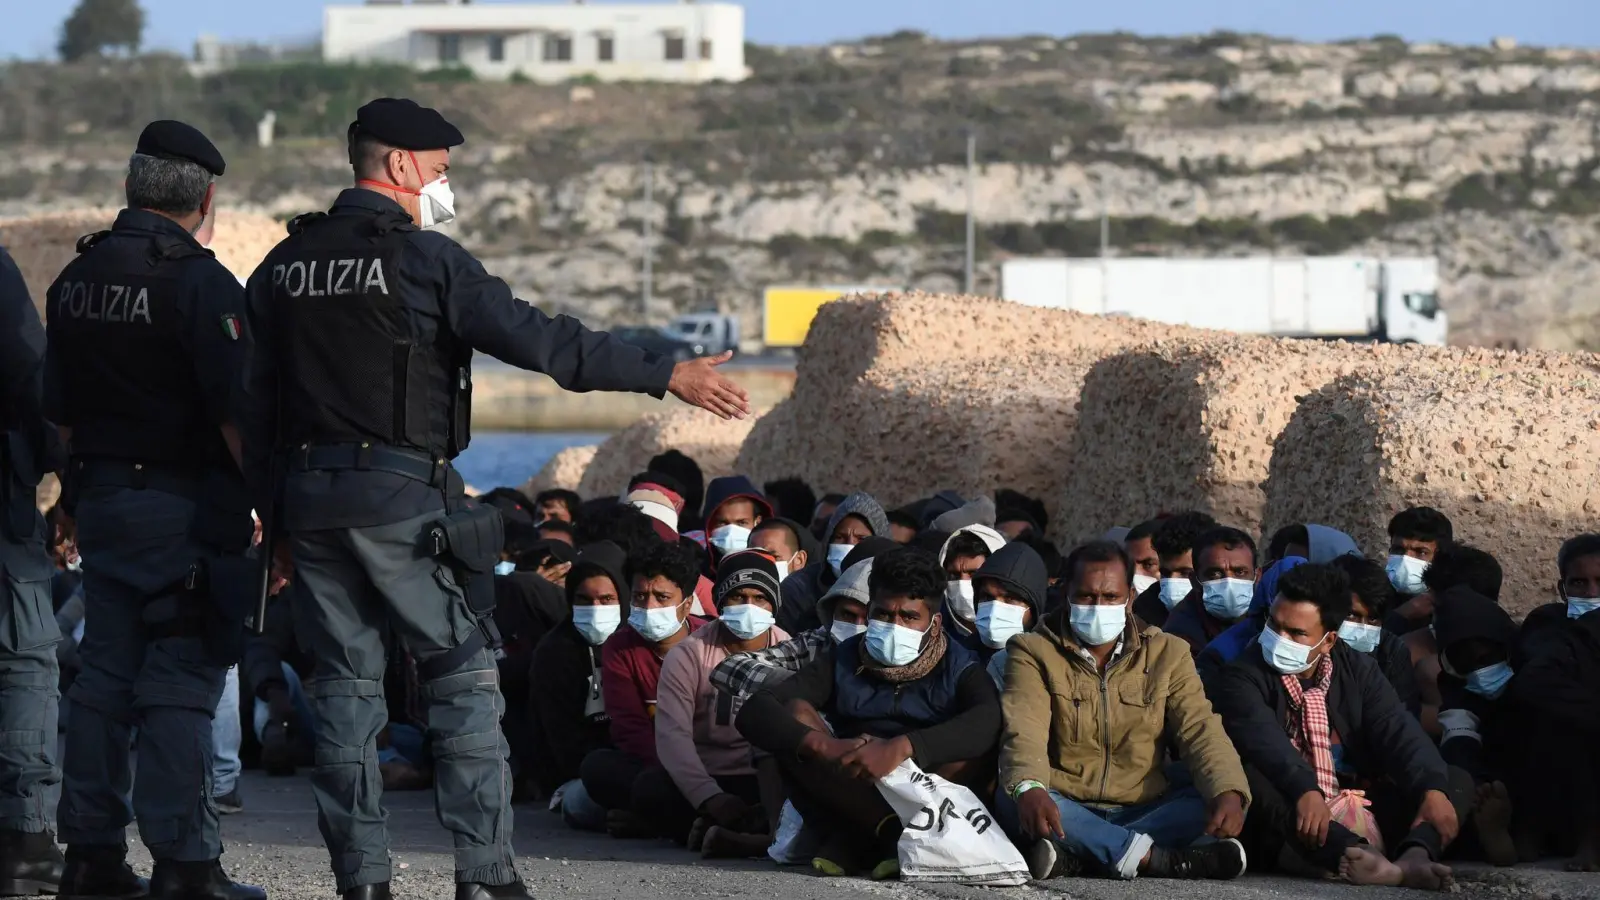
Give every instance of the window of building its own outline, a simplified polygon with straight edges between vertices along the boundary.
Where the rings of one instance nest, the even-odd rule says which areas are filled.
[[[460,62],[460,37],[456,35],[441,35],[438,39],[438,61],[443,64],[451,64]]]
[[[664,58],[668,61],[683,61],[686,57],[686,40],[682,34],[669,33],[665,35]]]
[[[552,34],[545,35],[543,47],[543,61],[548,62],[572,62],[572,38],[568,34]]]
[[[597,52],[596,57],[599,62],[613,62],[615,59],[615,40],[613,36],[609,34],[599,34],[596,39],[597,41]]]
[[[713,58],[713,47],[711,39],[702,39],[699,43],[699,59],[707,62]]]
[[[487,38],[488,57],[491,62],[499,63],[505,61],[505,40],[504,36],[498,35],[492,35]]]

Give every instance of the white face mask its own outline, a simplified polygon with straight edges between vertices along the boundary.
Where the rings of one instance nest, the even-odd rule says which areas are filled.
[[[617,630],[621,622],[621,609],[619,605],[574,605],[572,609],[574,627],[590,645],[595,646],[602,644]]]
[[[511,574],[516,571],[516,563],[512,561],[501,561],[495,565],[495,574],[503,576]]]
[[[1368,654],[1374,652],[1381,640],[1382,632],[1381,627],[1362,623],[1346,621],[1340,625],[1339,632],[1340,637],[1351,649]]]
[[[742,640],[752,640],[768,632],[774,623],[775,617],[772,612],[762,607],[751,604],[739,604],[725,607],[720,614],[720,620],[733,634]]]
[[[1254,592],[1254,582],[1249,580],[1228,578],[1202,583],[1202,598],[1205,609],[1218,619],[1230,622],[1240,619],[1249,611]]]
[[[885,666],[898,668],[909,664],[919,658],[926,633],[907,627],[874,619],[867,627],[866,638],[868,652],[876,661]]]
[[[961,620],[972,621],[975,616],[975,608],[974,603],[975,597],[973,583],[969,580],[952,580],[947,582],[946,601],[948,610]]]
[[[1135,596],[1140,595],[1160,581],[1158,578],[1138,573],[1133,576],[1132,586]]]
[[[854,545],[840,544],[832,544],[828,546],[827,559],[828,564],[835,575],[841,575],[843,560],[855,549]]]
[[[748,548],[751,530],[738,525],[728,524],[717,529],[709,535],[709,541],[716,549],[725,555],[730,553],[742,551]]]
[[[1174,608],[1185,599],[1193,589],[1193,582],[1187,578],[1162,578],[1160,582],[1160,598],[1165,606],[1170,610]]]
[[[791,571],[789,561],[778,560],[774,562],[777,572],[777,577],[780,584],[789,577]]]
[[[658,642],[677,633],[683,626],[677,615],[678,607],[666,607],[650,608],[634,607],[629,618],[629,625],[648,642]]]
[[[1125,631],[1127,619],[1127,604],[1111,605],[1089,605],[1069,604],[1069,622],[1074,632],[1086,646],[1102,646],[1115,640]]]
[[[1423,573],[1429,567],[1429,562],[1407,555],[1389,555],[1385,569],[1392,586],[1400,593],[1413,596],[1424,593],[1427,589],[1423,579]]]
[[[995,601],[986,601],[977,605],[976,616],[976,629],[981,641],[990,649],[1001,649],[1005,647],[1010,638],[1025,631],[1024,619],[1028,611],[1026,607]]]
[[[447,176],[443,176],[438,179],[423,186],[419,194],[419,203],[421,219],[419,226],[425,229],[449,223],[456,218],[455,199]]]
[[[1263,628],[1259,641],[1263,657],[1273,669],[1284,675],[1298,675],[1311,668],[1310,656],[1323,642],[1310,646],[1302,645],[1280,635],[1269,626]]]
[[[840,621],[835,621],[830,627],[830,634],[835,644],[839,644],[854,637],[864,634],[868,630],[866,625],[856,624]]]

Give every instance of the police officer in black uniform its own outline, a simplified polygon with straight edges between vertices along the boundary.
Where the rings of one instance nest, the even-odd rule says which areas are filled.
[[[382,684],[390,625],[419,663],[436,774],[440,821],[453,832],[458,900],[529,897],[514,868],[506,745],[498,723],[504,711],[492,650],[493,569],[501,547],[501,523],[493,506],[472,507],[450,462],[468,444],[473,350],[549,376],[568,390],[667,393],[728,418],[747,413],[746,395],[714,369],[727,357],[677,364],[598,333],[567,317],[550,318],[523,302],[450,237],[424,230],[454,218],[448,151],[465,140],[439,113],[408,100],[380,99],[361,108],[346,137],[357,185],[340,193],[330,211],[299,217],[249,281],[247,294],[256,347],[247,381],[251,412],[245,422],[246,471],[284,473],[258,489],[258,509],[272,508],[273,532],[292,558],[298,632],[316,663],[311,696],[318,741],[313,785],[339,891],[348,899],[387,900],[392,869],[380,805],[376,736],[386,721]]]
[[[59,670],[55,646],[60,637],[53,610],[51,577],[56,572],[48,551],[50,533],[36,507],[36,489],[44,473],[61,469],[65,460],[55,427],[44,416],[41,396],[46,334],[18,268],[4,249],[0,249],[0,617],[0,732],[8,737],[0,743],[0,897],[57,892],[64,863],[52,833],[54,812],[51,795],[60,778],[56,760]]]
[[[60,427],[71,456],[63,487],[63,506],[76,517],[85,588],[84,668],[70,688],[60,825],[67,852],[62,894],[77,897],[137,897],[145,886],[126,864],[125,827],[134,819],[155,862],[148,895],[175,900],[252,900],[266,893],[230,880],[220,865],[221,840],[211,781],[212,720],[228,669],[241,649],[254,567],[244,556],[253,534],[251,510],[241,471],[233,405],[238,398],[246,345],[243,292],[237,280],[192,236],[212,207],[224,158],[198,130],[179,122],[159,121],[144,129],[129,165],[127,203],[110,230],[86,237],[47,295],[46,413]],[[133,781],[129,752],[137,728],[138,778]]]

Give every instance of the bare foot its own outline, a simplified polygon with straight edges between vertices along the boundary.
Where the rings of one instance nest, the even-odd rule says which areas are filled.
[[[1398,866],[1367,846],[1354,846],[1346,850],[1339,869],[1339,878],[1352,884],[1398,886],[1403,883],[1404,874]]]
[[[1512,806],[1508,791],[1504,783],[1496,781],[1478,786],[1473,819],[1486,859],[1492,864],[1503,867],[1516,865],[1519,857],[1518,849],[1510,833]]]
[[[1395,864],[1403,874],[1402,886],[1419,890],[1442,891],[1449,890],[1454,884],[1453,876],[1449,867],[1435,862],[1429,857],[1426,851],[1418,847],[1413,847],[1402,854]]]
[[[1600,826],[1589,830],[1579,845],[1577,855],[1566,865],[1567,871],[1582,872],[1600,872]]]

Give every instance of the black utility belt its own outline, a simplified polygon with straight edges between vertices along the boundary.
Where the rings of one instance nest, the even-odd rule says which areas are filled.
[[[289,450],[287,455],[290,471],[297,472],[320,471],[378,471],[398,475],[427,484],[432,487],[444,487],[450,468],[449,461],[441,457],[432,457],[421,452],[368,443],[300,445]]]
[[[168,463],[156,464],[96,457],[74,457],[71,462],[71,479],[75,488],[113,487],[137,490],[153,490],[193,499],[199,495],[202,480],[201,473]]]

